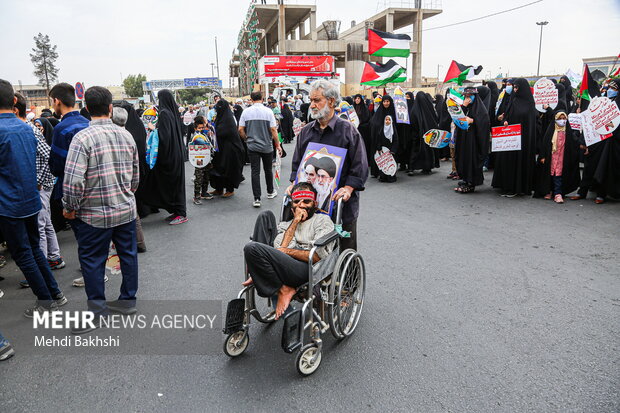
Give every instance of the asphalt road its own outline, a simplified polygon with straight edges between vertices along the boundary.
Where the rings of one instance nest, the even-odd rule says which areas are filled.
[[[322,364],[315,374],[303,379],[295,372],[294,357],[280,350],[280,325],[252,327],[250,347],[242,357],[231,360],[220,351],[205,350],[206,355],[166,356],[140,355],[94,356],[45,356],[20,353],[0,365],[0,409],[1,413],[65,411],[151,412],[314,411],[457,412],[620,412],[620,203],[594,204],[591,200],[561,204],[529,198],[504,199],[486,185],[471,195],[452,192],[452,182],[445,179],[449,166],[445,163],[431,176],[399,176],[397,184],[382,184],[371,178],[362,197],[358,244],[367,266],[367,292],[363,316],[355,334],[339,344],[327,335]],[[242,277],[242,250],[259,210],[253,208],[248,166],[245,181],[232,199],[215,199],[200,206],[188,205],[190,223],[174,227],[163,223],[164,214],[151,215],[143,222],[149,251],[140,255],[140,300],[229,300],[237,294]],[[77,276],[77,254],[72,232],[62,232],[60,237],[67,268],[54,273],[72,304],[85,300],[84,290],[71,287],[71,280]],[[31,300],[31,293],[16,286],[21,277],[12,262],[0,271],[5,298]],[[121,278],[115,275],[107,285],[108,291],[117,292]],[[263,200],[263,207],[278,211],[279,200]],[[4,322],[21,322],[18,317]]]

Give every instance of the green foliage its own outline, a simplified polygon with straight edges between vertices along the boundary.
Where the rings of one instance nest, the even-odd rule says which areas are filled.
[[[210,88],[197,88],[195,89],[188,89],[178,90],[179,101],[185,104],[196,104],[202,101],[207,101],[210,94],[214,91]]]
[[[56,50],[57,45],[52,45],[49,36],[38,33],[38,35],[33,38],[35,42],[35,46],[30,54],[31,60],[34,66],[34,70],[33,74],[37,77],[41,86],[45,86],[49,90],[51,83],[55,83],[58,78],[58,69],[55,65],[55,62],[58,57]]]
[[[144,93],[143,91],[142,82],[145,82],[147,80],[146,75],[140,74],[135,75],[130,75],[126,77],[123,81],[123,86],[127,95],[131,97],[142,97]]]

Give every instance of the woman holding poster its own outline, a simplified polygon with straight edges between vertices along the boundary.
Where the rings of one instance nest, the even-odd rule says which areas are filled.
[[[386,94],[382,99],[381,103],[375,112],[371,121],[371,146],[370,144],[371,151],[367,155],[369,159],[370,175],[373,177],[377,177],[380,175],[380,171],[374,159],[374,155],[381,139],[381,135],[385,125],[385,120],[388,115],[392,119],[396,119],[395,109],[392,97]]]
[[[520,195],[530,195],[532,191],[535,163],[537,120],[537,112],[530,86],[527,80],[523,78],[519,78],[514,81],[514,88],[509,107],[503,121],[505,126],[521,124],[521,150],[496,152],[495,166],[492,186],[501,190],[501,195],[510,198]]]
[[[483,167],[484,160],[488,152],[488,146],[490,127],[490,123],[487,109],[476,88],[469,87],[464,90],[465,99],[463,105],[463,111],[470,126],[466,131],[460,128],[455,128],[455,155],[457,172],[461,179],[454,191],[461,193],[469,193],[474,191],[476,186],[480,185],[484,182]]]

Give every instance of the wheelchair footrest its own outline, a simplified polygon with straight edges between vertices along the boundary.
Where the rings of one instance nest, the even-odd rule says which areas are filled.
[[[302,329],[301,309],[297,309],[286,315],[284,319],[284,325],[282,333],[282,342],[281,342],[283,350],[287,353],[293,353],[301,347],[300,334],[300,329]]]
[[[225,323],[225,327],[223,330],[224,334],[229,334],[234,333],[243,329],[245,310],[245,298],[238,298],[230,301],[227,306],[226,318]]]

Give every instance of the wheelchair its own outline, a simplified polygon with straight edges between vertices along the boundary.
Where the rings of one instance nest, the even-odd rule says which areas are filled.
[[[281,345],[286,354],[297,352],[295,363],[298,373],[305,377],[317,371],[322,359],[322,335],[329,330],[336,340],[342,340],[354,333],[358,324],[363,306],[366,283],[365,266],[361,255],[351,248],[339,253],[339,242],[344,235],[337,229],[315,241],[310,251],[308,267],[308,282],[298,288],[291,304],[298,301],[302,305],[284,315]],[[275,311],[271,311],[271,299],[266,297],[267,307],[258,307],[255,288],[252,284],[242,289],[235,298],[228,303],[224,331],[226,337],[223,348],[226,355],[236,357],[244,353],[249,346],[249,328],[252,317],[262,324],[269,324],[275,322]],[[317,248],[325,246],[331,243],[335,244],[333,251],[314,266],[312,261]],[[292,219],[290,197],[284,197],[280,217],[281,221]],[[343,202],[341,198],[337,204],[335,228],[340,228]],[[244,263],[246,281],[250,276]]]

